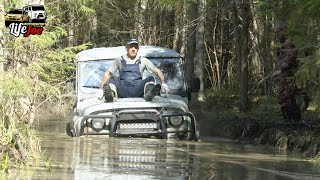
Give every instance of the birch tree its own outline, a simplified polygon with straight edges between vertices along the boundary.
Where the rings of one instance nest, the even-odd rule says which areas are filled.
[[[249,52],[248,48],[249,42],[249,36],[248,32],[250,23],[250,15],[249,17],[250,11],[250,1],[248,0],[243,0],[241,5],[240,6],[241,16],[243,20],[240,34],[242,41],[240,42],[244,44],[241,47],[241,55],[239,67],[240,71],[240,83],[239,81],[240,87],[240,110],[245,111],[247,111],[249,107],[248,96],[248,73],[249,69],[248,65],[249,57]]]
[[[206,1],[204,0],[198,0],[198,6],[197,4],[198,13],[197,11],[198,17],[196,32],[196,50],[194,60],[194,62],[196,65],[194,70],[195,76],[196,77],[200,79],[200,90],[197,98],[198,98],[199,101],[204,101],[204,54],[204,35],[205,31],[204,27],[205,15],[205,7]]]
[[[0,72],[2,72],[4,67],[5,57],[5,51],[4,47],[5,49],[4,34],[5,27],[4,16],[2,14],[4,14],[4,3],[2,1],[4,0],[1,0],[0,7],[0,16],[1,14],[0,18]]]
[[[194,61],[195,53],[196,35],[196,29],[197,9],[197,5],[196,3],[192,1],[189,6],[188,21],[189,22],[188,31],[187,47],[188,51],[186,53],[186,66],[187,76],[188,80],[191,80],[194,76]]]

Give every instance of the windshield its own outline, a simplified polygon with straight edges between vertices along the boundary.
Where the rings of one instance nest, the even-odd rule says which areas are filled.
[[[44,9],[45,11],[44,6],[32,6],[32,10],[35,11],[44,11]]]
[[[186,93],[185,81],[183,71],[182,58],[169,58],[167,59],[149,58],[150,61],[162,71],[165,77],[167,85],[168,85],[170,90],[169,93],[184,96]],[[83,93],[91,93],[95,91],[94,89],[99,88],[102,77],[107,69],[111,66],[113,60],[100,60],[96,61],[91,61],[83,62],[79,63],[79,80],[78,84],[79,90]],[[143,79],[151,75],[155,77],[157,85],[161,83],[158,77],[152,73],[151,73],[146,70],[143,73]],[[119,72],[117,70],[114,74],[115,76],[119,76]]]
[[[7,13],[12,14],[22,14],[23,12],[23,10],[11,10]]]

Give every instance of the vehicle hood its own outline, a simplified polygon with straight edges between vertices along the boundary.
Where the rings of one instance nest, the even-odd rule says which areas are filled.
[[[151,108],[149,109],[158,108],[165,108],[180,109],[184,111],[188,111],[187,99],[188,98],[175,95],[168,95],[167,97],[163,96],[158,96],[154,97],[153,101],[146,101],[142,98],[121,98],[114,102],[106,102],[102,100],[99,100],[96,98],[89,99],[82,102],[78,102],[77,107],[77,109],[78,115],[83,116],[88,115],[94,113],[100,113],[108,111],[114,111],[122,109],[136,109],[147,108],[145,109]]]
[[[36,13],[44,13],[46,11],[42,10],[39,10],[35,11],[32,12]]]

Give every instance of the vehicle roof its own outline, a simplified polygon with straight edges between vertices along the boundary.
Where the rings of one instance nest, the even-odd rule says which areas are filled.
[[[33,5],[27,5],[23,7],[34,6],[44,6],[41,4],[31,4]]]
[[[76,57],[77,61],[77,62],[86,61],[98,60],[105,59],[114,59],[126,54],[125,46],[119,46],[117,47],[112,47],[104,48],[106,47],[100,48],[95,48],[82,51],[78,53]],[[153,58],[174,57],[181,57],[180,54],[173,50],[168,48],[153,46],[140,46],[139,48],[138,55],[141,56],[148,58],[153,57]]]
[[[11,8],[9,11],[21,10],[22,11],[24,9],[16,8]]]

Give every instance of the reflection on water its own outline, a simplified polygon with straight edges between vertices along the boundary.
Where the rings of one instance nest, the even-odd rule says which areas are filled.
[[[76,149],[74,154],[75,168],[75,179],[81,179],[84,177],[98,177],[102,179],[113,176],[119,177],[123,175],[131,178],[132,175],[139,177],[151,178],[154,177],[171,177],[183,179],[191,175],[194,168],[195,161],[193,157],[189,157],[187,152],[177,152],[172,148],[172,145],[168,144],[164,141],[141,139],[107,139],[99,137],[91,137],[89,138],[81,138],[76,144]]]
[[[65,121],[52,119],[47,121],[39,127],[43,147],[46,156],[51,157],[51,170],[41,167],[34,167],[27,172],[13,172],[9,178],[40,179],[137,179],[250,179],[320,179],[320,169],[317,165],[304,161],[298,159],[290,158],[285,155],[280,155],[273,149],[260,146],[246,145],[241,145],[235,142],[222,139],[206,139],[205,142],[171,141],[152,139],[110,138],[110,139],[105,136],[95,136],[76,138],[71,138],[65,135]]]

